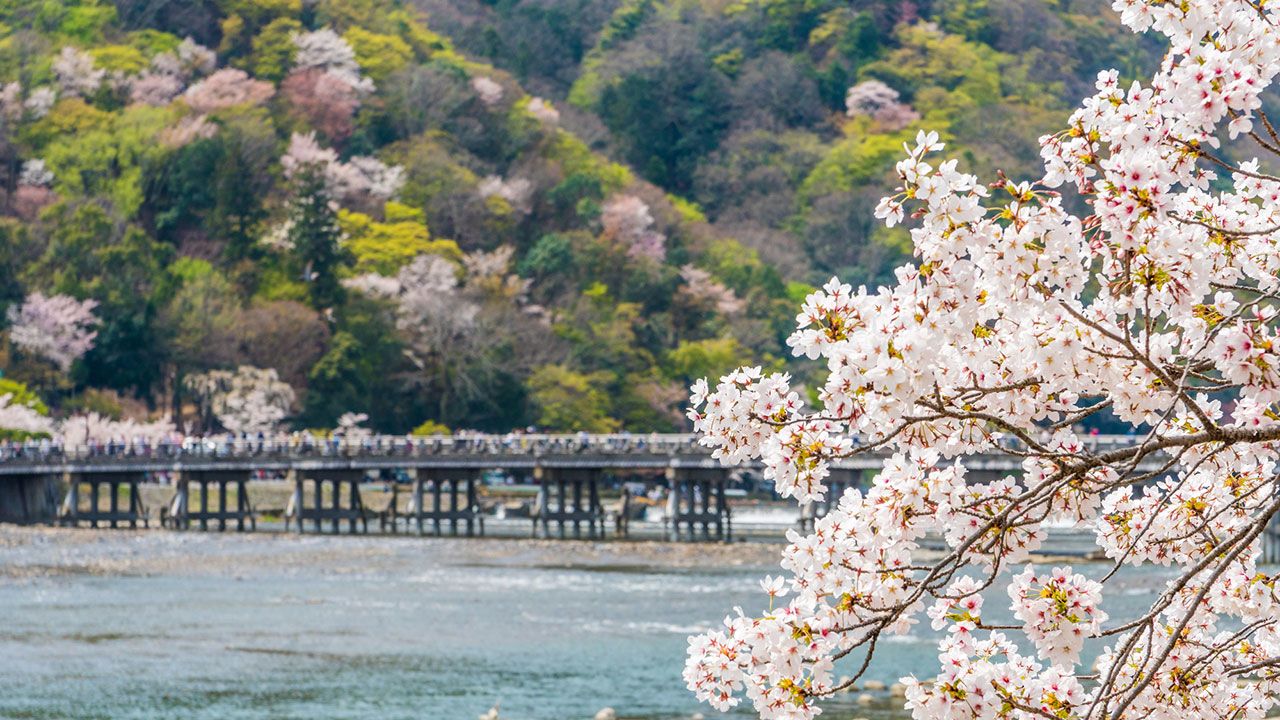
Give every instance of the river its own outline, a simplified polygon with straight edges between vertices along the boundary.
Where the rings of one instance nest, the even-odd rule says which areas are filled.
[[[776,566],[778,545],[751,544],[701,546],[669,544],[307,536],[28,529],[0,527],[0,718],[181,718],[226,720],[255,718],[472,720],[498,703],[502,718],[521,720],[587,720],[606,705],[621,717],[654,720],[720,715],[694,701],[680,680],[687,635],[714,626],[735,605],[758,611],[761,597],[756,580]],[[925,623],[917,633],[886,643],[869,677],[890,683],[907,672],[930,676],[936,669],[935,637]],[[824,717],[898,718],[901,701],[877,692],[869,705],[845,695]],[[1162,571],[1129,575],[1109,590],[1121,610],[1147,601]]]

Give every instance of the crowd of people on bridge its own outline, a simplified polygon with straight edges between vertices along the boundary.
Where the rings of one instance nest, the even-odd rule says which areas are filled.
[[[367,431],[317,433],[308,431],[286,433],[225,434],[192,436],[175,432],[159,437],[114,438],[104,441],[92,439],[82,443],[69,442],[62,437],[0,442],[0,461],[72,458],[151,458],[281,456],[317,456],[322,457],[376,455],[407,456],[451,454],[503,455],[524,454],[689,452],[696,449],[696,437],[692,435],[623,433],[602,435],[583,433],[560,435],[525,433],[489,434],[465,432],[452,435],[415,436],[411,435],[378,435]]]

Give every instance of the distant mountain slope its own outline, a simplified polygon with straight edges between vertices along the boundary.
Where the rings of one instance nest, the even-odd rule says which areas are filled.
[[[12,3],[0,10],[0,368],[11,387],[9,406],[57,416],[93,411],[108,417],[169,413],[187,426],[253,431],[274,426],[331,427],[346,413],[365,413],[367,426],[389,431],[448,427],[502,430],[533,424],[556,430],[670,429],[681,425],[680,407],[689,380],[747,361],[778,365],[803,285],[789,284],[753,251],[708,225],[700,209],[649,182],[588,146],[559,112],[566,104],[528,95],[514,76],[461,53],[420,11],[396,0],[227,0]],[[531,33],[523,50],[514,45],[521,8],[494,8],[502,55],[539,54],[537,69],[522,75],[546,92],[567,91],[585,50],[571,45],[593,34],[561,24],[607,21],[606,5],[548,8],[544,25],[579,39],[543,59]],[[74,299],[97,323],[76,325],[54,298]],[[65,364],[67,338],[75,336],[93,347]],[[0,434],[18,423],[0,401]],[[492,33],[472,26],[467,49]]]
[[[903,259],[904,233],[889,233],[872,221],[870,210],[885,190],[903,138],[922,126],[942,132],[953,154],[984,176],[998,168],[1017,178],[1038,168],[1037,136],[1060,127],[1071,107],[1091,90],[1097,71],[1114,66],[1136,78],[1158,60],[1158,43],[1124,31],[1105,0],[807,0],[739,0],[716,2],[621,0],[607,20],[599,21],[600,3],[583,13],[577,0],[486,3],[418,0],[419,4],[458,28],[465,47],[553,94],[564,86],[568,58],[589,42],[566,99],[590,117],[565,116],[600,148],[668,191],[696,201],[721,231],[739,238],[790,277],[817,283],[834,271],[854,283],[880,281]],[[571,35],[573,54],[555,55],[527,51],[556,45],[550,38]],[[849,92],[859,87],[851,109]]]

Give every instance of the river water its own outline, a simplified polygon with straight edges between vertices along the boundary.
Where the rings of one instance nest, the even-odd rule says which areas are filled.
[[[687,635],[714,626],[734,605],[759,610],[758,578],[776,564],[778,545],[693,546],[658,543],[568,543],[549,541],[211,535],[194,533],[4,529],[0,535],[0,718],[252,718],[472,720],[498,703],[502,717],[517,720],[577,720],[612,706],[621,718],[656,720],[720,715],[695,702],[680,680]],[[887,643],[868,677],[891,683],[904,673],[935,674],[935,636],[925,624],[916,634]],[[824,718],[896,718],[901,701],[879,692],[870,704],[858,705],[851,694],[832,706]],[[1109,590],[1122,608],[1146,602],[1166,572],[1131,575]]]

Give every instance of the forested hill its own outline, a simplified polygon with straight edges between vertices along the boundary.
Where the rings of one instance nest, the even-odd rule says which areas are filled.
[[[1037,136],[1060,125],[1099,68],[1115,66],[1133,75],[1154,61],[1142,38],[1122,33],[1103,0],[952,0],[945,2],[502,0],[138,0],[66,2],[0,2],[0,436],[54,432],[59,418],[90,417],[99,425],[167,416],[187,429],[325,428],[341,421],[392,432],[456,429],[659,430],[678,428],[688,382],[745,363],[781,367],[799,298],[834,271],[847,281],[875,283],[906,258],[907,231],[878,228],[870,216],[904,140],[922,127],[939,130],[968,168],[1026,174],[1035,162]]]

